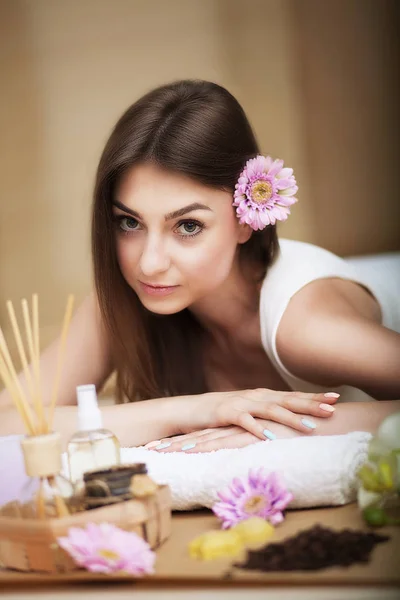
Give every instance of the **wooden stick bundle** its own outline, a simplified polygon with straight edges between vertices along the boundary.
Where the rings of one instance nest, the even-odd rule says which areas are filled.
[[[62,328],[55,375],[50,405],[46,416],[41,388],[40,367],[39,318],[38,297],[35,293],[32,298],[32,314],[30,314],[28,303],[26,299],[22,299],[22,311],[25,329],[25,333],[30,363],[29,365],[24,345],[12,301],[7,301],[7,308],[14,336],[26,381],[28,394],[24,389],[19,380],[8,347],[6,340],[0,327],[0,377],[9,393],[29,435],[42,435],[48,433],[52,430],[54,411],[57,399],[67,337],[73,309],[74,297],[69,295]],[[55,494],[55,505],[59,517],[68,515],[68,509],[64,501],[55,488],[54,477],[48,477],[48,484],[52,487]],[[41,480],[36,500],[36,507],[39,518],[45,518],[44,480]]]
[[[72,315],[74,298],[71,294],[68,298],[67,305],[64,317],[58,354],[57,364],[50,404],[46,418],[41,389],[40,368],[39,321],[38,297],[35,293],[32,298],[32,318],[30,314],[27,299],[22,300],[22,311],[29,357],[31,365],[28,364],[27,356],[12,301],[7,301],[7,308],[14,336],[27,385],[28,393],[24,390],[19,380],[9,352],[8,346],[2,331],[0,327],[0,376],[14,403],[24,423],[27,433],[34,435],[39,435],[51,431],[55,406],[56,405],[68,331]]]

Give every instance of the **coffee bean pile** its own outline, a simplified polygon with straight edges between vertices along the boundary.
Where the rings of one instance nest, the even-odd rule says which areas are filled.
[[[390,537],[371,533],[346,529],[341,531],[337,531],[317,525],[285,540],[281,543],[268,544],[260,550],[248,552],[247,561],[243,564],[236,564],[235,566],[243,569],[264,571],[264,572],[279,571],[319,570],[330,566],[338,566],[347,567],[355,563],[368,563],[371,551],[376,544],[387,541]]]

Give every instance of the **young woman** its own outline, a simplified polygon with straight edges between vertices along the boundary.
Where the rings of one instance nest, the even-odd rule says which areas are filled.
[[[100,159],[94,196],[92,229],[95,293],[84,302],[74,317],[69,338],[58,412],[55,427],[68,435],[76,428],[74,409],[76,385],[89,382],[101,386],[113,369],[117,370],[118,397],[126,403],[104,409],[106,425],[116,432],[123,444],[135,445],[151,442],[161,451],[180,450],[199,451],[250,443],[254,440],[309,433],[338,433],[356,429],[373,430],[385,415],[399,408],[397,402],[338,404],[333,415],[335,400],[355,400],[359,389],[377,399],[400,399],[400,307],[387,290],[372,286],[348,264],[325,250],[310,245],[277,238],[276,221],[286,219],[297,189],[292,170],[262,155],[248,121],[238,102],[222,87],[205,81],[182,81],[156,89],[137,101],[119,120]],[[43,393],[47,397],[56,354],[56,342],[42,355]],[[4,406],[0,433],[16,433],[18,421],[4,392],[0,404]],[[161,440],[176,434],[187,434],[182,440]]]

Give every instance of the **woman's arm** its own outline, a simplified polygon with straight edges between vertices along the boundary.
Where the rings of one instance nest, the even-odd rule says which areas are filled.
[[[400,411],[400,400],[393,401],[371,402],[358,402],[344,403],[336,406],[335,413],[331,419],[327,420],[314,418],[316,428],[312,435],[331,435],[344,434],[354,431],[366,431],[374,434],[383,420],[388,416]],[[161,452],[171,452],[184,451],[190,453],[209,452],[229,448],[239,448],[261,441],[257,437],[239,427],[224,427],[216,429],[208,429],[166,439],[161,439],[154,443],[149,444],[149,447]],[[304,435],[278,423],[263,420],[259,420],[262,426],[269,429],[279,440]],[[162,446],[158,450],[157,446]]]
[[[144,444],[151,440],[161,436],[169,436],[177,433],[177,429],[173,427],[172,416],[173,412],[170,398],[160,400],[152,400],[131,404],[124,404],[101,407],[104,428],[111,430],[118,438],[122,446],[136,446]],[[61,434],[62,441],[64,448],[68,441],[78,428],[77,406],[61,406],[56,408],[54,414],[53,429]],[[0,410],[0,435],[24,434],[25,432],[20,416],[15,409],[7,407]]]
[[[349,385],[360,389],[377,399],[392,399],[400,397],[400,334],[383,327],[377,321],[375,300],[361,287],[351,282],[330,279],[313,282],[298,292],[292,299],[282,318],[277,334],[277,349],[280,359],[289,371],[301,379],[326,387],[336,387],[342,385]]]
[[[154,399],[138,402],[102,407],[103,421],[104,427],[114,432],[123,446],[138,446],[160,438],[198,430],[207,427],[222,427],[235,424],[251,432],[258,439],[266,439],[261,419],[270,419],[276,423],[286,423],[287,430],[294,427],[305,435],[311,433],[311,429],[302,423],[302,415],[318,417],[322,420],[331,418],[332,413],[320,407],[334,404],[337,398],[322,395],[287,392],[279,392],[259,389],[220,393],[208,393],[195,396],[185,396]],[[70,438],[77,428],[77,408],[72,406],[56,407],[54,418],[54,429],[60,432],[64,443]],[[0,410],[0,435],[24,433],[22,421],[15,409],[7,407]]]

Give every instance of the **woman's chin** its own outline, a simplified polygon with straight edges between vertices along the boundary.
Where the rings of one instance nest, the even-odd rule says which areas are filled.
[[[176,299],[168,298],[160,298],[156,299],[144,298],[140,295],[139,298],[144,307],[150,312],[154,314],[163,315],[171,315],[180,312],[188,307],[188,304],[183,302]]]

